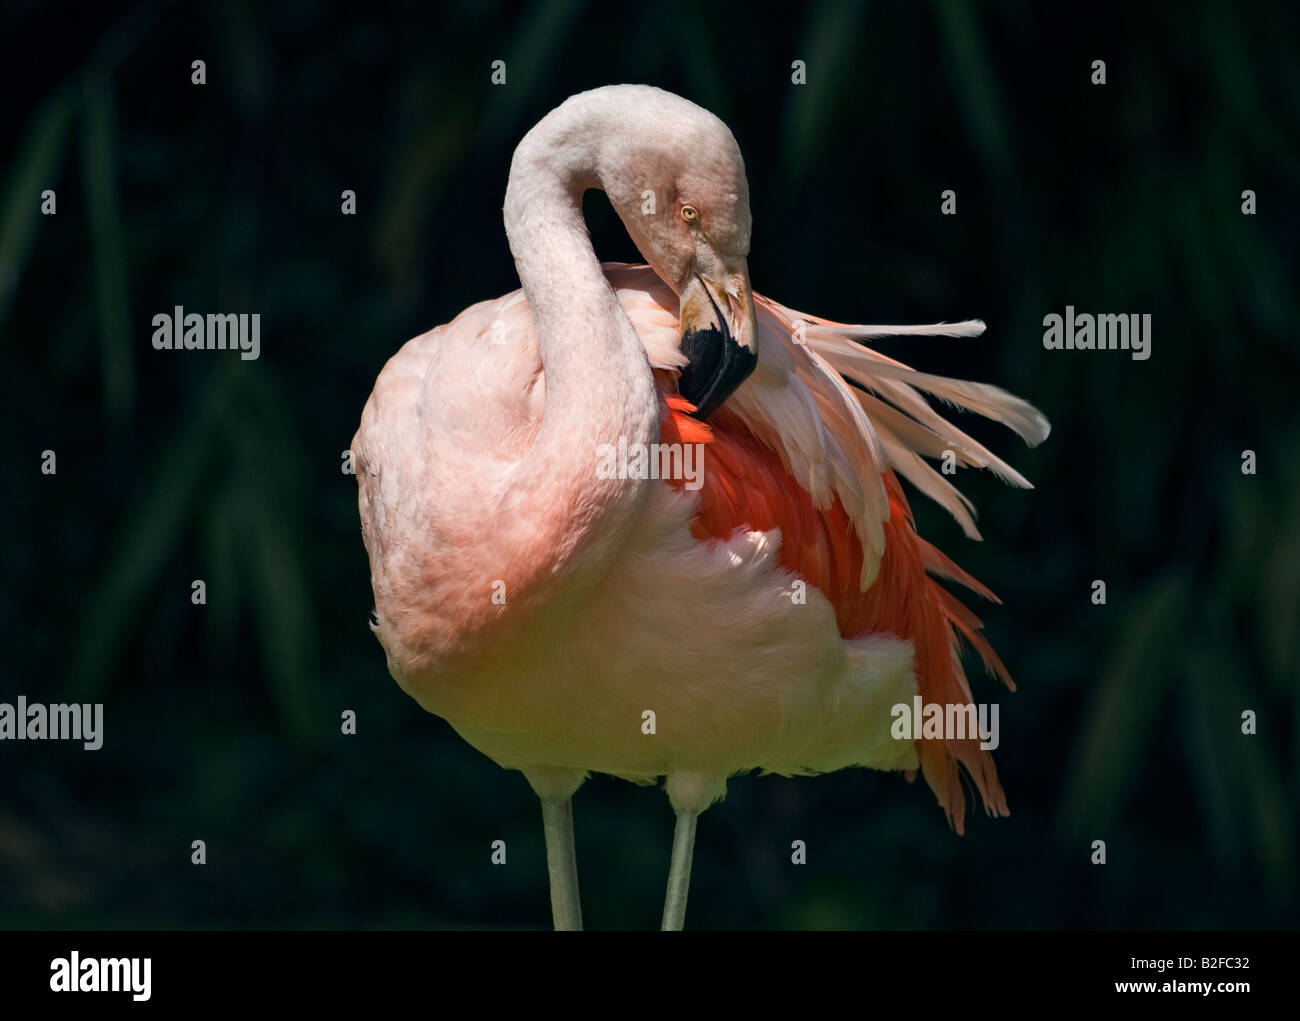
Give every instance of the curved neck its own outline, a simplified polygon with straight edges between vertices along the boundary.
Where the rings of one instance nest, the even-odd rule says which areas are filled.
[[[644,494],[645,481],[599,477],[599,448],[605,444],[651,444],[659,439],[658,397],[643,344],[612,290],[594,253],[581,211],[581,196],[587,188],[600,186],[596,151],[605,126],[561,108],[538,124],[520,144],[513,158],[504,209],[505,227],[520,279],[533,315],[545,380],[545,411],[535,441],[512,475],[508,504],[515,521],[528,522],[532,561],[544,546],[550,574],[565,567],[601,567],[614,552]]]

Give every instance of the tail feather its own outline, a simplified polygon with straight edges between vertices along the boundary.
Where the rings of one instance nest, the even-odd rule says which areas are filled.
[[[989,601],[1000,604],[1001,600],[990,590],[926,540],[920,539],[923,566],[928,573],[957,583]]]
[[[940,336],[960,338],[981,336],[985,331],[985,323],[981,320],[969,320],[953,323],[943,323],[919,325],[856,325],[832,323],[828,320],[818,320],[820,332],[833,333],[851,340],[858,340],[897,336]]]
[[[973,411],[1010,427],[1032,446],[1044,440],[1051,430],[1046,418],[1028,403],[994,386],[951,379],[919,373],[867,350],[842,344],[827,350],[824,345],[812,344],[848,380],[889,401],[926,428],[967,464],[988,468],[1005,481],[1020,488],[1032,488],[1031,484],[1017,471],[963,431],[944,418],[918,393],[918,388],[957,406]]]
[[[1032,446],[1043,441],[1051,430],[1046,418],[1028,403],[995,386],[919,372],[864,345],[864,341],[887,336],[976,337],[985,331],[980,320],[915,326],[842,324],[795,311],[755,294],[760,336],[756,370],[713,418],[712,471],[707,473],[694,532],[700,539],[725,538],[739,525],[762,530],[781,527],[781,565],[819,589],[834,606],[841,635],[850,640],[876,634],[894,635],[912,642],[917,687],[925,704],[970,705],[974,702],[960,653],[963,642],[978,652],[987,670],[1015,689],[1007,670],[982,633],[980,620],[936,579],[960,585],[994,602],[995,594],[916,533],[899,476],[951,513],[969,538],[979,539],[974,504],[926,460],[951,457],[962,467],[987,468],[1009,484],[1030,489],[1027,478],[946,418],[941,404],[971,411],[1006,425]],[[966,809],[965,772],[988,814],[1007,815],[1007,803],[991,755],[977,737],[921,739],[917,749],[920,769],[953,827],[962,833]],[[676,373],[673,359],[664,354],[651,362],[658,369]]]
[[[1007,669],[983,635],[979,619],[929,574],[964,586],[978,595],[996,601],[993,593],[916,533],[895,472],[949,512],[970,538],[980,539],[974,505],[926,460],[951,457],[959,466],[985,468],[1012,486],[1033,488],[1024,476],[944,416],[937,403],[971,411],[1008,426],[1032,447],[1045,440],[1051,429],[1047,420],[1034,406],[995,386],[919,372],[862,344],[884,336],[976,337],[985,331],[980,320],[914,326],[843,324],[800,313],[766,299],[757,299],[761,309],[774,313],[787,334],[773,330],[760,346],[760,364],[767,360],[769,370],[759,384],[772,409],[788,406],[780,397],[810,393],[828,425],[813,447],[796,432],[774,435],[772,444],[788,465],[797,457],[788,448],[801,445],[829,467],[818,477],[832,484],[864,542],[862,603],[856,593],[841,592],[841,604],[858,608],[841,616],[847,637],[862,627],[905,635],[914,642],[918,688],[925,704],[968,705],[973,701],[959,653],[963,640],[979,654],[987,671],[1015,689]],[[921,770],[956,831],[963,832],[966,806],[962,775],[965,771],[988,813],[1007,815],[1007,804],[991,754],[975,739],[922,739],[918,752]],[[886,485],[891,513],[881,517],[886,546],[878,568],[873,562],[881,550],[872,507],[859,495],[870,487],[845,483],[835,454],[842,449],[861,452],[849,459],[864,480],[878,473]],[[743,397],[736,406],[758,432],[763,429],[764,407]],[[861,418],[844,412],[844,395],[861,409]]]

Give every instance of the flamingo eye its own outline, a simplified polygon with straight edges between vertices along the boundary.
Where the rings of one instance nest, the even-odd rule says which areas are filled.
[[[699,218],[698,210],[694,206],[687,205],[682,207],[681,212],[681,217],[689,223],[698,222]]]

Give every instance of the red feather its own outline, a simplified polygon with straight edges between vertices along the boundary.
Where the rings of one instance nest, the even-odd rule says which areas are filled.
[[[736,416],[720,408],[707,425],[691,417],[692,405],[678,394],[669,393],[661,423],[662,443],[706,444],[699,509],[691,529],[699,540],[729,539],[736,529],[768,531],[779,527],[782,539],[780,558],[783,567],[820,591],[834,608],[840,633],[845,639],[885,633],[913,643],[918,688],[925,704],[969,704],[973,700],[958,654],[958,634],[977,650],[989,671],[1015,689],[1005,667],[980,632],[980,620],[927,573],[927,569],[995,600],[993,594],[918,535],[899,481],[890,469],[881,476],[890,504],[890,519],[884,523],[886,546],[877,579],[864,593],[859,585],[864,550],[838,498],[825,510],[816,509],[808,492],[786,472],[777,454],[755,437]],[[990,815],[1009,814],[991,755],[972,740],[921,740],[918,752],[923,773],[958,833],[964,830],[965,800],[958,763],[967,769]],[[680,489],[685,481],[677,478],[669,483]]]

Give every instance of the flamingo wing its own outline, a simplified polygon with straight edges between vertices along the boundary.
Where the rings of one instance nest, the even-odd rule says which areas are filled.
[[[1004,666],[982,635],[980,620],[934,578],[948,578],[991,600],[993,594],[917,533],[899,474],[948,510],[971,538],[979,538],[970,502],[924,460],[951,452],[958,465],[988,468],[1013,485],[1030,486],[1020,474],[934,410],[922,392],[1004,423],[1032,445],[1046,439],[1049,423],[1034,407],[996,387],[920,373],[857,342],[891,334],[974,336],[984,331],[980,322],[895,327],[847,325],[796,312],[756,294],[759,329],[759,365],[707,424],[690,417],[691,406],[675,392],[674,370],[680,367],[675,296],[647,267],[609,265],[608,276],[641,334],[664,395],[663,442],[705,443],[705,469],[692,531],[701,541],[726,540],[737,530],[781,531],[781,565],[821,591],[835,609],[840,633],[845,639],[883,633],[913,642],[918,689],[925,704],[966,705],[974,701],[958,653],[961,638],[976,648],[988,670],[1014,687]],[[922,771],[955,828],[962,831],[965,807],[959,764],[965,767],[990,814],[1006,814],[1006,803],[991,757],[976,738],[922,740],[919,755]]]

